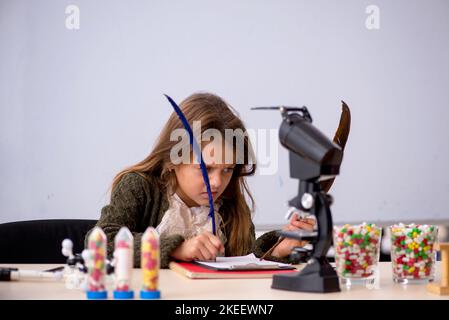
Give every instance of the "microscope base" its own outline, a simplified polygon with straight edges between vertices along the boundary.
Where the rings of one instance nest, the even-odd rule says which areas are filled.
[[[314,292],[323,293],[340,292],[339,279],[334,269],[328,264],[313,263],[313,264],[306,266],[304,269],[297,273],[292,274],[274,275],[271,288],[285,290],[303,292]]]

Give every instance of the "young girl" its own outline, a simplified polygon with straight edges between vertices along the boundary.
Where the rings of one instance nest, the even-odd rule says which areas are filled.
[[[215,211],[216,235],[211,233],[212,229],[209,208],[208,196],[199,164],[192,162],[175,164],[172,160],[174,147],[180,142],[169,138],[175,129],[183,129],[183,125],[177,115],[173,112],[164,127],[151,153],[142,161],[120,172],[113,181],[110,204],[102,208],[101,216],[96,225],[103,229],[108,239],[107,253],[112,254],[114,237],[122,226],[128,227],[134,235],[134,266],[140,268],[140,246],[142,233],[150,226],[156,228],[160,235],[160,250],[161,268],[167,268],[171,259],[186,261],[197,260],[209,260],[221,255],[231,256],[244,255],[254,252],[257,256],[261,256],[266,248],[272,245],[278,238],[272,233],[266,234],[256,242],[254,226],[251,219],[251,213],[254,207],[254,201],[245,180],[246,176],[253,175],[256,169],[255,160],[251,156],[251,146],[247,135],[242,136],[244,156],[237,161],[236,146],[225,139],[223,144],[213,141],[201,144],[212,191]],[[202,134],[209,129],[216,129],[225,137],[225,129],[246,132],[244,125],[228,104],[219,97],[208,93],[196,93],[181,102],[180,107],[192,128],[194,121],[200,121]],[[284,240],[267,259],[284,261],[290,252],[290,248],[299,244],[294,240]],[[303,222],[292,221],[288,227],[291,230],[310,226]],[[233,154],[233,161],[223,161],[223,157],[229,149]],[[251,210],[246,201],[246,197],[251,203]],[[192,151],[188,159],[194,159]],[[207,146],[207,157],[204,155]]]

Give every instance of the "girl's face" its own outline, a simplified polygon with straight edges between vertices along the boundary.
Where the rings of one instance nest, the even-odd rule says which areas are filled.
[[[174,169],[178,185],[176,192],[181,199],[190,207],[202,205],[209,205],[207,190],[199,163],[194,163],[190,164],[183,164],[177,165]],[[224,160],[224,149],[220,154],[215,147],[214,142],[210,142],[203,150],[203,158],[205,162],[210,184],[210,186],[214,202],[220,197],[228,185],[232,177],[235,164],[226,164]],[[204,150],[207,149],[208,155],[205,157]],[[223,146],[218,147],[223,148]]]

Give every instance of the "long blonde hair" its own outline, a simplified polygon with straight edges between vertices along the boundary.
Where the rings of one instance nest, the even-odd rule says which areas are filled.
[[[256,169],[253,151],[247,133],[243,137],[244,153],[244,159],[236,164],[230,182],[221,196],[222,202],[221,208],[227,240],[226,247],[227,255],[245,255],[252,249],[251,220],[251,213],[254,209],[254,200],[249,190],[245,177],[254,174]],[[176,190],[177,184],[176,177],[172,169],[174,165],[170,159],[170,151],[177,141],[171,141],[170,136],[174,129],[183,129],[183,126],[177,115],[173,112],[161,132],[152,151],[145,159],[134,165],[129,167],[117,174],[113,181],[111,189],[114,190],[118,183],[125,174],[132,172],[137,173],[146,179],[146,175],[159,177],[162,182],[166,184],[168,193],[172,193]],[[208,129],[216,129],[225,135],[225,129],[239,129],[246,133],[246,129],[234,110],[222,98],[210,93],[196,93],[183,100],[179,105],[190,125],[195,121],[201,121],[201,131],[203,132]],[[245,194],[251,204],[250,208],[246,202]]]

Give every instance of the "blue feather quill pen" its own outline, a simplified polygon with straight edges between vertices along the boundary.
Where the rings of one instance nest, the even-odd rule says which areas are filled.
[[[216,236],[216,230],[215,215],[212,195],[210,187],[210,184],[205,164],[203,159],[201,150],[199,147],[197,142],[194,138],[193,132],[187,120],[179,107],[171,97],[166,94],[164,94],[172,106],[174,110],[177,114],[188,133],[190,138],[190,145],[192,146],[194,153],[196,157],[199,162],[202,173],[203,178],[207,189],[209,204],[210,205],[209,216],[212,220],[212,233]]]

